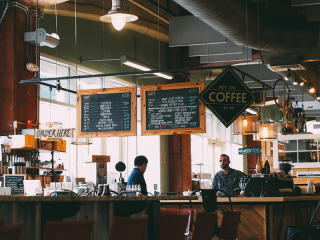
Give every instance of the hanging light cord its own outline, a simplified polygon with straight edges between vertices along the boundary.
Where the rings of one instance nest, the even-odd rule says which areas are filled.
[[[158,49],[159,65],[159,69],[161,69],[160,60],[161,60],[160,55],[160,7],[159,0],[158,1],[158,10],[157,8],[158,12]]]

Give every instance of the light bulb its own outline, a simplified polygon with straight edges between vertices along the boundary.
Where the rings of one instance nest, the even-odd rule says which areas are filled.
[[[314,93],[315,92],[315,88],[313,87],[312,86],[309,90],[310,93]]]
[[[266,126],[264,126],[263,129],[263,137],[266,138],[268,137],[268,131]]]
[[[247,126],[247,119],[244,119],[243,121],[243,125],[246,126]]]
[[[112,17],[112,23],[115,29],[119,31],[124,27],[126,22],[126,18],[124,14],[122,14],[116,13],[118,14],[113,14]]]

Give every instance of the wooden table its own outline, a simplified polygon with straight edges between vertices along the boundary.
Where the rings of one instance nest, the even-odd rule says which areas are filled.
[[[190,200],[196,200],[197,196],[53,196],[49,197],[37,196],[33,197],[21,196],[0,196],[0,220],[4,225],[8,225],[23,222],[24,226],[22,240],[41,240],[41,232],[44,226],[45,220],[81,220],[89,218],[93,218],[95,222],[92,238],[94,240],[109,239],[116,204],[118,206],[134,205],[136,202],[138,207],[144,202],[146,206],[145,213],[149,215],[148,230],[147,240],[157,240],[160,227],[159,221],[160,219],[160,200],[166,200],[170,201],[175,200],[179,201]],[[139,212],[136,208],[134,211]]]
[[[238,232],[238,238],[242,240],[282,240],[286,239],[287,226],[303,225],[307,225],[309,222],[320,199],[320,196],[297,196],[295,197],[255,197],[231,198],[232,204],[235,211],[241,211],[241,217]],[[164,200],[159,202],[163,207],[170,208],[176,208],[179,206],[183,208],[190,208],[190,201]],[[218,222],[220,226],[223,215],[222,215],[223,210],[230,210],[229,200],[226,198],[218,198]],[[203,211],[202,200],[200,197],[198,200],[192,200],[192,206],[198,211]],[[313,223],[314,225],[320,218],[320,214],[319,211]]]

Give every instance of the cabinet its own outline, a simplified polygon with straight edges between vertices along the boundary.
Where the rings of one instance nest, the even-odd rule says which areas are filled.
[[[275,169],[279,169],[279,160],[286,159],[291,159],[295,169],[298,168],[316,168],[320,167],[320,134],[293,134],[291,135],[284,135],[278,136],[278,140],[274,140],[274,153],[273,160],[274,160],[273,164]]]
[[[210,189],[211,187],[212,176],[211,171],[211,166],[207,165],[202,164],[204,163],[201,163],[197,164],[192,164],[192,177],[193,185],[199,185],[194,188],[198,189],[200,188],[203,189]]]

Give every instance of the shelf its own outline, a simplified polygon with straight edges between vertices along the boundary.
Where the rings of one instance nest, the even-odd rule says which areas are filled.
[[[61,171],[65,171],[68,169],[61,169],[53,168],[39,167],[26,167],[26,169],[39,169],[50,170]]]
[[[39,150],[41,152],[53,151],[54,152],[61,152],[66,153],[66,151],[51,150],[45,149],[35,148],[27,147],[23,147],[21,148],[11,148],[11,150],[25,150],[23,151],[32,150]]]

